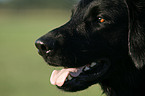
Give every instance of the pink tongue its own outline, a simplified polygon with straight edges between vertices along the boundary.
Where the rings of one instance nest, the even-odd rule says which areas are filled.
[[[78,68],[71,68],[59,70],[58,71],[56,70],[53,71],[51,75],[50,81],[52,85],[62,86],[64,83],[66,79],[69,74],[73,77],[75,77],[79,76],[79,75],[82,71],[82,70],[84,67],[85,66]]]

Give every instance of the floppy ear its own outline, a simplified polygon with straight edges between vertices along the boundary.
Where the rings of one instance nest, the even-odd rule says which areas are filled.
[[[145,0],[127,0],[127,3],[129,15],[129,28],[128,41],[129,53],[134,63],[137,68],[142,68],[145,64]]]

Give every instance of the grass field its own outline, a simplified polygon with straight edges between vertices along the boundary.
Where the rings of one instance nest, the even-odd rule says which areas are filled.
[[[57,27],[63,24],[69,20],[70,11],[58,10],[35,10],[11,10],[1,9],[0,12],[0,65],[0,96],[104,96],[106,95],[102,95],[102,92],[99,85],[95,85],[84,91],[79,92],[75,93],[67,93],[59,90],[54,86],[51,85],[49,81],[50,75],[53,69],[55,69],[56,68],[49,67],[37,53],[37,50],[34,45],[35,40],[42,35],[46,33],[52,29]]]

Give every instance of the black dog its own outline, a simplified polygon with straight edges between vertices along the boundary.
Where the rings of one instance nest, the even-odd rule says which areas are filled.
[[[71,20],[64,25],[58,28],[53,30],[40,38],[36,42],[36,46],[39,50],[39,53],[44,59],[47,63],[53,66],[63,66],[64,69],[57,71],[53,71],[51,78],[51,83],[61,89],[67,91],[73,92],[85,89],[94,84],[99,83],[102,87],[102,89],[106,92],[108,96],[145,96],[145,0],[81,0],[77,6],[72,12]]]

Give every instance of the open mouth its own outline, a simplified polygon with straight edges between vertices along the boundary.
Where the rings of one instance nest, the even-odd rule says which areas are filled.
[[[109,70],[110,65],[109,61],[106,59],[100,59],[102,60],[98,60],[95,62],[90,63],[92,64],[88,64],[84,66],[77,68],[65,68],[61,70],[54,70],[52,73],[50,80],[51,84],[56,85],[59,87],[62,87],[68,84],[70,84],[78,81],[81,82],[79,81],[87,82],[91,82],[95,80],[95,81],[101,79],[102,76],[106,73],[107,73],[108,68]]]

